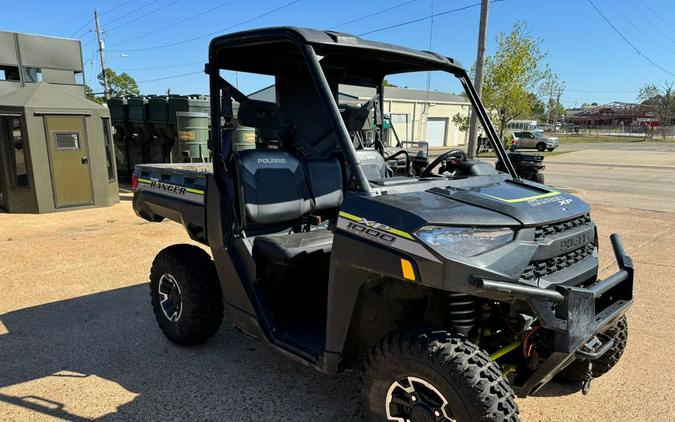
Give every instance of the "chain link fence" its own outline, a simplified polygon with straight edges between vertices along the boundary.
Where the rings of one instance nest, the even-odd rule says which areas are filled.
[[[614,125],[592,126],[564,125],[556,134],[562,137],[627,137],[631,137],[641,139],[667,139],[671,140],[675,139],[675,126],[659,126],[655,127],[640,125]]]

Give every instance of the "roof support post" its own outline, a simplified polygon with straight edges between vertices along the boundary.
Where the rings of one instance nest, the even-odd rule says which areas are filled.
[[[338,106],[332,93],[328,82],[322,69],[317,56],[312,46],[306,44],[300,46],[303,55],[308,67],[317,92],[322,101],[332,128],[336,134],[342,150],[345,156],[345,161],[357,183],[358,189],[370,196],[373,195],[370,185],[361,167],[349,134],[341,118]]]

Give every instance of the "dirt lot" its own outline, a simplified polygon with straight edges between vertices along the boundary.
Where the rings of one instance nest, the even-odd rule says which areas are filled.
[[[169,244],[188,241],[181,226],[170,222],[151,224],[134,217],[126,194],[116,207],[37,216],[0,214],[0,420],[26,421],[59,418],[71,420],[226,420],[343,421],[356,420],[357,408],[356,382],[353,373],[330,378],[288,361],[257,341],[249,339],[225,326],[215,338],[200,348],[179,348],[168,342],[157,328],[150,309],[146,282],[151,260],[158,251]],[[675,312],[673,277],[675,270],[675,214],[594,206],[594,215],[602,236],[601,252],[605,273],[614,270],[607,235],[619,231],[637,266],[636,303],[629,313],[630,335],[628,350],[619,365],[606,376],[594,382],[589,397],[552,383],[536,396],[518,402],[525,421],[675,420],[675,363],[672,359]]]

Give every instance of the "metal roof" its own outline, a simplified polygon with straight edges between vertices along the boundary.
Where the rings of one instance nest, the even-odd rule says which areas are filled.
[[[353,35],[345,33],[304,28],[286,27],[274,27],[250,30],[216,37],[211,42],[209,48],[210,62],[224,69],[237,70],[274,75],[284,72],[293,74],[305,70],[302,54],[298,46],[310,45],[321,59],[321,64],[326,74],[334,75],[334,79],[346,82],[362,80],[373,83],[390,74],[418,71],[441,70],[447,71],[460,75],[466,75],[465,69],[456,61],[438,54],[380,42],[365,40]]]
[[[67,110],[70,109],[87,110],[96,109],[107,109],[107,108],[89,100],[82,96],[78,96],[71,93],[56,86],[43,81],[36,84],[12,91],[0,97],[0,107],[50,108]]]

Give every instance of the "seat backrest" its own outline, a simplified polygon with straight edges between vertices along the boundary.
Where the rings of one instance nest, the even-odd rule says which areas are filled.
[[[309,191],[303,166],[298,158],[288,152],[280,150],[245,150],[239,152],[240,174],[243,192],[243,199],[247,223],[258,226],[272,224],[279,224],[296,220],[312,210],[312,197]]]
[[[387,166],[385,160],[379,152],[373,149],[360,149],[356,150],[356,154],[361,164],[361,168],[365,174],[367,180],[375,180],[387,177]]]
[[[314,158],[305,160],[305,168],[308,174],[308,183],[315,201],[314,210],[319,211],[334,209],[338,209],[341,205],[343,200],[343,183],[341,165],[339,161],[335,158]]]
[[[338,159],[321,158],[313,159],[300,159],[287,151],[279,150],[255,150],[244,150],[239,152],[240,174],[243,192],[243,199],[247,224],[258,227],[268,225],[278,225],[296,220],[314,211],[338,210],[343,199],[342,173]]]

